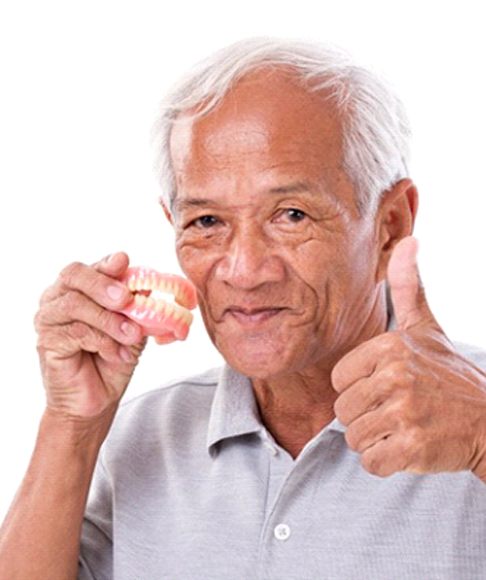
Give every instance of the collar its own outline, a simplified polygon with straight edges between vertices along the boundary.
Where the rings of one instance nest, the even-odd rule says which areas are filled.
[[[222,368],[211,407],[208,427],[207,440],[208,453],[212,454],[216,444],[223,440],[253,433],[267,434],[266,429],[262,422],[252,387],[251,380],[225,364]],[[388,321],[387,331],[395,330],[396,323],[389,289],[387,285],[386,289]],[[331,430],[344,433],[346,429],[336,417],[332,422],[327,425],[320,433]]]
[[[215,452],[216,444],[223,440],[253,433],[260,433],[263,437],[272,439],[269,435],[261,419],[250,379],[225,364],[222,369],[216,389],[211,408],[207,436],[207,449],[211,456]],[[345,433],[345,428],[336,417],[332,422],[325,427],[322,432],[330,430]]]
[[[250,379],[234,370],[229,365],[225,364],[222,369],[216,389],[211,408],[208,428],[207,443],[208,451],[211,452],[215,444],[224,439],[261,431],[263,427]]]

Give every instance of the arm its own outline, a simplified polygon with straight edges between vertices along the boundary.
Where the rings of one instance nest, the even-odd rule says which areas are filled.
[[[116,311],[131,299],[130,291],[116,280],[129,266],[126,254],[119,253],[110,261],[105,260],[92,266],[74,263],[64,269],[55,284],[44,292],[35,321],[38,338],[37,350],[39,354],[47,403],[41,422],[35,447],[28,470],[0,531],[0,580],[74,580],[77,576],[81,527],[88,493],[99,451],[112,423],[120,400],[127,386],[145,344],[141,328]],[[107,290],[117,284],[122,293],[117,296]],[[128,323],[132,333],[124,332]]]
[[[42,417],[36,444],[29,467],[0,532],[0,580],[46,579],[59,580],[75,579],[77,574],[81,528],[86,501],[99,450],[111,423],[110,413],[104,416],[95,424],[73,423],[47,410]]]

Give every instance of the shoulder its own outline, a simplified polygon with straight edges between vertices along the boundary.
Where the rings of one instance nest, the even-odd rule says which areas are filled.
[[[195,375],[185,376],[181,376],[164,383],[157,388],[148,391],[121,404],[118,414],[119,417],[125,417],[144,409],[148,411],[155,409],[160,405],[164,406],[174,403],[180,403],[185,400],[195,397],[205,398],[212,397],[214,390],[218,383],[222,371],[222,367],[216,367]]]
[[[211,369],[200,374],[174,379],[154,389],[121,404],[104,445],[103,455],[108,459],[120,453],[137,454],[157,446],[163,441],[167,444],[177,441],[179,445],[183,440],[201,437],[205,440],[214,395],[223,367]]]

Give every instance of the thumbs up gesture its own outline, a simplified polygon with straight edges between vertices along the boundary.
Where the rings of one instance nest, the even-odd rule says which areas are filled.
[[[470,470],[486,483],[486,373],[458,353],[446,336],[430,310],[421,284],[416,260],[417,240],[409,235],[398,243],[390,259],[387,274],[397,325],[396,330],[386,332],[362,344],[344,356],[335,366],[331,376],[332,384],[338,395],[334,407],[336,416],[347,428],[345,437],[349,447],[360,454],[363,467],[372,474],[384,477],[399,471],[405,471],[422,474],[449,471]]]

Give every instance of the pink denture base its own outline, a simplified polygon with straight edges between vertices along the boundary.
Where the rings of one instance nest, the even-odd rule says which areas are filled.
[[[120,280],[133,292],[134,298],[121,312],[142,327],[145,335],[154,336],[157,343],[163,344],[179,340],[183,340],[187,337],[192,320],[192,315],[189,310],[195,308],[197,304],[197,291],[190,281],[177,275],[160,273],[153,269],[144,267],[129,267]],[[151,294],[155,291],[174,295],[174,302],[169,302]]]

